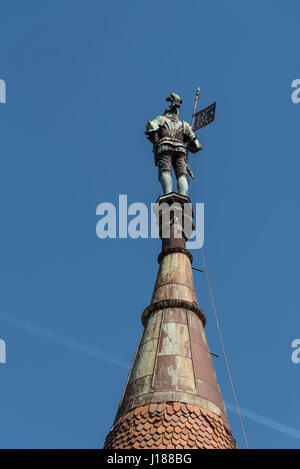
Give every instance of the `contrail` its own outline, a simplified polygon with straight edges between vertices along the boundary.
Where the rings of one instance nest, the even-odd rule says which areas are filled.
[[[72,339],[67,338],[56,333],[42,328],[21,320],[10,313],[0,313],[0,320],[8,324],[27,331],[36,335],[73,349],[77,351],[101,360],[115,365],[121,368],[128,370],[130,369],[129,363],[118,357],[99,350],[83,343]],[[284,433],[295,438],[300,439],[300,431],[284,425],[263,416],[257,414],[246,409],[240,408],[241,413],[244,417],[271,428],[282,433]],[[236,413],[238,412],[234,404],[226,402],[226,409],[231,412]]]
[[[300,431],[290,427],[284,425],[270,419],[257,414],[246,409],[240,408],[240,411],[243,416],[263,425],[267,426],[282,433],[284,433],[295,438],[300,439]],[[226,403],[226,409],[234,413],[238,413],[236,407],[231,403]]]
[[[83,343],[72,339],[67,338],[56,333],[36,326],[29,322],[22,321],[13,315],[9,313],[0,313],[0,320],[8,324],[19,328],[27,331],[33,334],[44,338],[73,349],[79,352],[85,353],[85,354],[113,364],[124,369],[128,370],[131,366],[126,361],[121,358],[115,356],[99,350]]]

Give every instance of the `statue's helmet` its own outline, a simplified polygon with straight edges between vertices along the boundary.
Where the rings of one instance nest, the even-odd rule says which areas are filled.
[[[171,93],[169,97],[166,98],[166,101],[171,102],[171,106],[173,107],[179,108],[182,103],[182,101],[179,95],[175,93]]]

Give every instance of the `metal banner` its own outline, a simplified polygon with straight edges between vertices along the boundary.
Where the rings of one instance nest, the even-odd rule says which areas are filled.
[[[209,124],[214,121],[215,117],[216,106],[216,102],[215,102],[206,108],[195,113],[195,117],[193,130],[195,131]]]

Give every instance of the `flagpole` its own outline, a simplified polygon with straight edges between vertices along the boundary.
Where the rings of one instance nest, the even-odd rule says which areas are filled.
[[[191,126],[193,126],[193,122],[196,112],[197,105],[199,98],[200,91],[200,87],[198,87],[196,91],[196,94],[195,99],[193,112],[191,122]]]
[[[193,112],[191,122],[191,128],[193,125],[193,120],[195,116],[197,105],[199,98],[200,91],[200,87],[198,87],[196,91],[196,94],[195,99]],[[188,164],[188,149],[186,152],[186,156],[187,170],[192,179],[194,179],[194,175]]]

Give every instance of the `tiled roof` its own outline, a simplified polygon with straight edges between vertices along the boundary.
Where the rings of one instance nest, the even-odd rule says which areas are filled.
[[[115,422],[108,435],[104,447],[106,449],[152,449],[236,449],[236,444],[234,438],[228,426],[224,423],[222,419],[212,412],[197,406],[176,402],[151,404],[138,407],[124,415]]]

